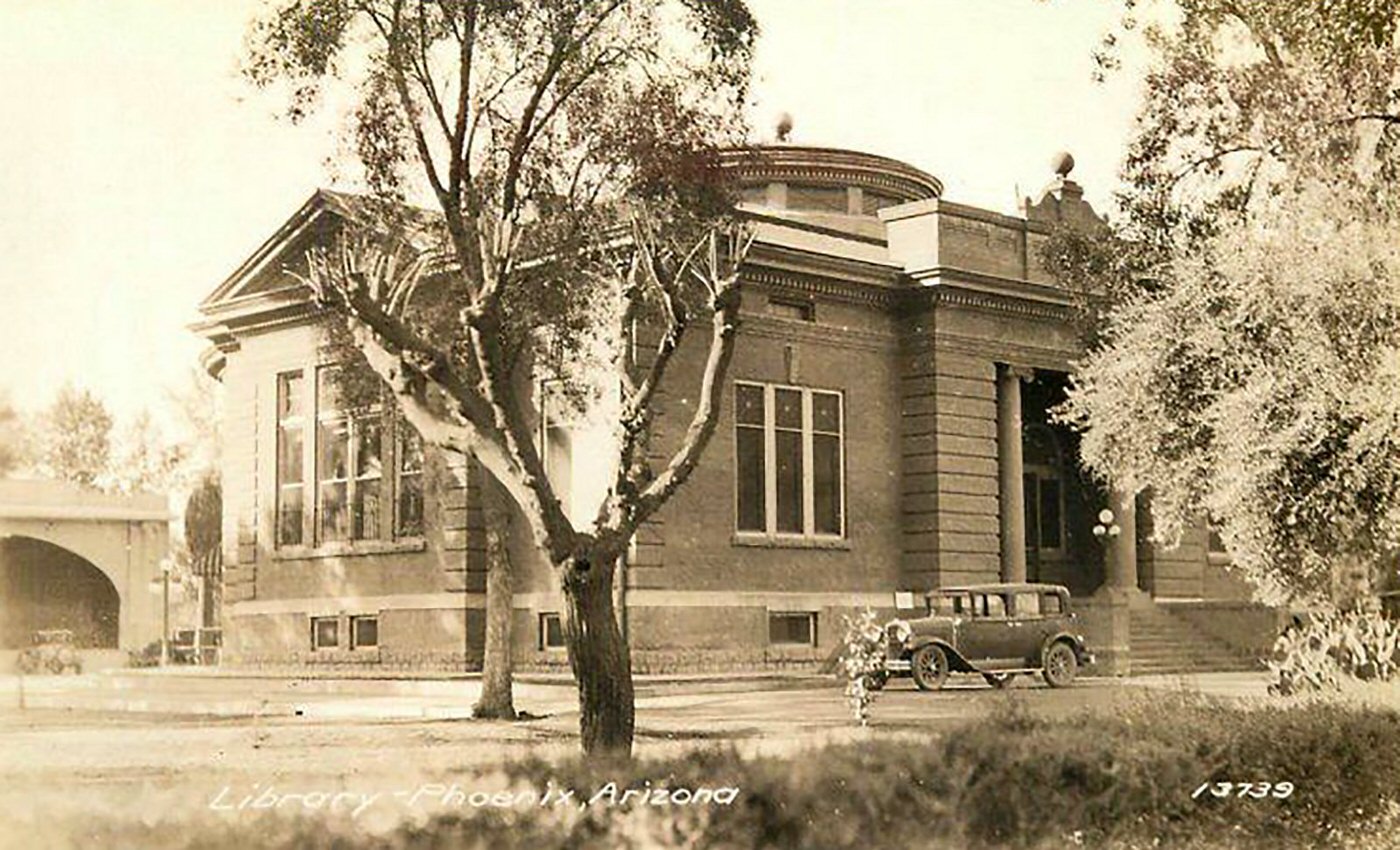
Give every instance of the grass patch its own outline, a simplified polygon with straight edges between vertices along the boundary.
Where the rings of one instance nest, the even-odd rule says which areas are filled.
[[[83,845],[164,848],[263,846],[330,848],[807,848],[1154,847],[1209,848],[1342,847],[1395,848],[1400,826],[1400,713],[1344,702],[1304,701],[1245,708],[1183,693],[1157,693],[1113,711],[1051,720],[1029,714],[1011,693],[990,716],[940,736],[876,737],[786,757],[744,758],[732,748],[695,751],[680,757],[609,766],[528,759],[476,777],[475,787],[512,790],[570,788],[582,802],[615,784],[619,794],[626,789],[740,789],[729,805],[650,805],[654,798],[564,806],[460,807],[435,817],[364,835],[345,817],[198,817],[185,823],[99,824],[83,830]],[[1191,797],[1192,791],[1207,782],[1292,782],[1297,790],[1285,799]]]

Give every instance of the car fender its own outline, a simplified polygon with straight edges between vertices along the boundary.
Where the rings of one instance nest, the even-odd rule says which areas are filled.
[[[927,637],[921,638],[917,636],[909,642],[906,655],[910,658],[920,649],[931,644],[939,646],[947,656],[950,670],[961,672],[979,672],[977,668],[966,660],[947,640],[937,637]]]
[[[1087,654],[1087,648],[1081,637],[1067,630],[1062,630],[1048,637],[1044,642],[1040,653],[1043,665],[1045,655],[1054,644],[1060,642],[1067,642],[1075,652],[1077,658],[1082,660]]]

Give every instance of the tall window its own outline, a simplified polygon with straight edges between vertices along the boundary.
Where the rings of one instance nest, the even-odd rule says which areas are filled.
[[[339,366],[320,366],[317,371],[317,418],[318,538],[320,542],[377,539],[382,536],[381,507],[385,494],[382,486],[383,470],[382,411],[378,405],[352,412],[345,410],[338,393]]]
[[[277,545],[296,546],[420,536],[423,532],[423,459],[421,441],[409,424],[387,416],[378,404],[351,411],[342,404],[338,390],[338,365],[317,367],[314,397],[307,391],[302,370],[278,375]],[[314,440],[308,447],[305,435],[314,422]],[[309,510],[312,522],[305,522]]]
[[[788,386],[736,383],[736,530],[778,536],[841,537],[844,530],[844,453],[842,396],[838,393]]]
[[[395,535],[400,537],[421,535],[423,531],[424,508],[423,503],[423,458],[421,438],[411,426],[401,420],[399,424],[398,467],[398,491],[395,515],[396,519]]]
[[[303,410],[303,372],[297,371],[279,374],[277,378],[277,416],[276,511],[277,521],[276,538],[278,545],[300,545],[303,541],[303,522],[305,479],[304,470],[304,440],[305,422]]]

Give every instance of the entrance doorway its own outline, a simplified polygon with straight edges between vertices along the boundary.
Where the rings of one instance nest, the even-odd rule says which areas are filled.
[[[39,630],[66,629],[73,632],[75,648],[117,648],[118,642],[120,599],[117,590],[101,570],[85,559],[62,547],[37,539],[25,537],[0,538],[0,648],[21,649],[30,646],[32,633]]]

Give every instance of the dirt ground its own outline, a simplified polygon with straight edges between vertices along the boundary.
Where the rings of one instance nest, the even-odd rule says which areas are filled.
[[[427,785],[500,790],[501,779],[489,777],[492,766],[533,755],[553,762],[577,753],[576,712],[568,709],[568,690],[554,694],[537,688],[517,706],[547,716],[512,723],[469,720],[394,720],[240,716],[194,718],[186,715],[31,708],[22,711],[12,702],[0,710],[0,847],[36,847],[35,838],[100,818],[138,818],[147,822],[213,812],[222,817],[243,817],[253,810],[237,806],[270,790],[281,799],[286,794],[340,796],[330,817],[353,818],[356,828],[378,829],[433,814],[437,794],[413,794]],[[1007,700],[1022,702],[1030,711],[1053,716],[1085,711],[1110,711],[1124,700],[1150,698],[1152,683],[1082,682],[1072,689],[1056,691],[1027,681],[1002,693],[970,681],[940,693],[922,694],[903,682],[894,684],[875,705],[872,730],[855,728],[839,688],[831,686],[732,691],[701,686],[652,689],[638,700],[637,757],[659,757],[698,747],[733,746],[747,754],[787,754],[829,742],[883,736],[923,737],[943,733]],[[1261,680],[1235,677],[1185,685],[1208,692],[1248,698],[1262,690]],[[284,800],[279,810],[298,811],[300,798]]]

